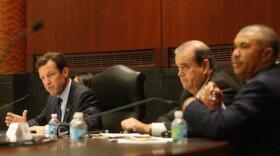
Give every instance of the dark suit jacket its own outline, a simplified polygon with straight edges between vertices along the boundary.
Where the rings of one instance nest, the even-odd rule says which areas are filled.
[[[95,117],[94,115],[100,112],[98,105],[97,100],[93,92],[88,88],[84,86],[80,85],[73,81],[72,82],[71,87],[69,93],[68,100],[66,106],[65,114],[63,119],[63,123],[69,124],[72,119],[75,112],[83,112],[84,116],[84,118],[88,126],[88,130],[94,130],[102,128],[102,125],[100,117]],[[34,118],[28,121],[29,126],[38,125],[44,125],[48,124],[48,123],[51,118],[51,114],[55,112],[56,96],[49,96],[46,106],[40,114]]]
[[[280,105],[280,67],[273,66],[272,68],[258,73],[255,77],[248,81],[247,81],[245,85],[236,96],[232,104],[224,110],[212,111],[208,109],[197,101],[192,102],[186,109],[184,112],[184,117],[195,131],[206,137],[217,139],[230,139],[232,144],[234,155],[254,156],[259,155],[280,155],[280,119],[279,115]]]
[[[219,71],[221,72],[214,71],[214,72],[209,80],[215,82],[219,88],[223,91],[223,96],[224,94],[223,101],[226,106],[227,106],[233,101],[234,97],[240,88],[239,84],[231,77],[224,71]],[[157,122],[165,122],[165,125],[167,129],[170,129],[171,122],[174,120],[174,111],[179,110],[183,102],[188,98],[192,96],[188,91],[184,90],[183,90],[180,96],[179,101],[180,106],[175,108],[166,114],[158,118]]]

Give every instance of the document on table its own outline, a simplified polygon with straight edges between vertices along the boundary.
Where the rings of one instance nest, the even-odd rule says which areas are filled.
[[[159,144],[171,142],[174,140],[171,138],[154,137],[147,134],[131,133],[100,133],[101,136],[109,138],[109,141],[114,142],[125,144]]]
[[[150,137],[150,135],[146,134],[132,133],[100,133],[100,135],[105,137],[112,138],[120,138],[135,137]]]
[[[118,144],[119,143],[126,144],[159,144],[171,142],[174,140],[171,138],[154,137],[150,136],[151,137],[137,137],[121,138],[117,139]]]

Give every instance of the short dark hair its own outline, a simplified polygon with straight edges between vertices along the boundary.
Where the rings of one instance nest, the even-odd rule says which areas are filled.
[[[56,64],[57,68],[61,73],[66,66],[67,68],[67,64],[63,54],[59,52],[48,52],[43,55],[44,56],[39,57],[37,61],[36,62],[36,68],[38,71],[40,67],[46,64],[47,64],[48,61],[51,60]]]

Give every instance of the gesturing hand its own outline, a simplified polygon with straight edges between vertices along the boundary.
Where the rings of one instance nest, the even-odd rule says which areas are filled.
[[[11,123],[16,122],[26,122],[27,120],[27,110],[24,110],[22,114],[22,116],[9,112],[7,114],[5,120],[6,125],[9,126]]]

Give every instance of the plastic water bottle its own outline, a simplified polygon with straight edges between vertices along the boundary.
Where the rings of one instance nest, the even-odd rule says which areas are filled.
[[[56,138],[57,138],[57,129],[60,123],[60,122],[57,118],[57,114],[51,114],[51,120],[49,121],[48,128],[48,136],[53,139]]]
[[[183,112],[181,111],[175,111],[174,114],[175,118],[172,122],[171,127],[171,135],[173,139],[174,142],[177,143],[186,143],[187,141],[186,135],[187,133],[187,124],[185,120],[183,118]]]
[[[83,117],[83,113],[81,112],[75,112],[73,116],[73,118],[71,122],[70,123],[70,138],[71,142],[76,143],[82,143],[86,142],[87,128],[87,126],[85,122]]]

